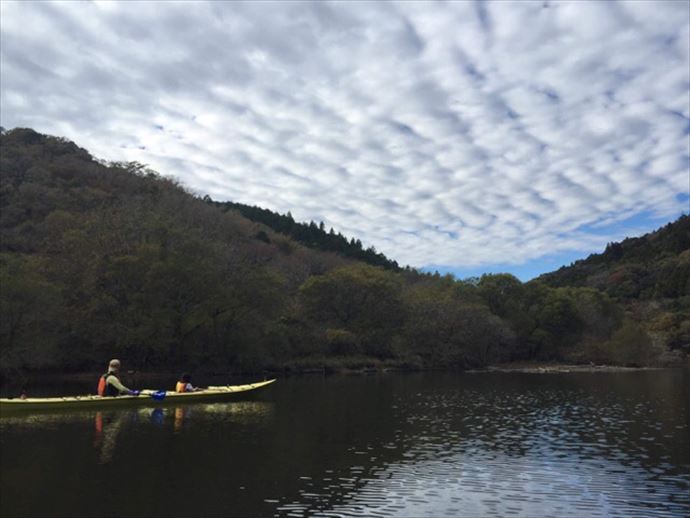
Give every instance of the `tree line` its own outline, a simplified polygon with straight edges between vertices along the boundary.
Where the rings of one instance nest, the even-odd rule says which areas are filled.
[[[306,223],[296,222],[290,212],[284,215],[259,207],[229,201],[223,202],[214,201],[206,195],[203,200],[219,207],[225,211],[232,210],[238,211],[241,215],[252,221],[264,224],[276,232],[289,236],[296,241],[309,247],[332,252],[376,266],[396,271],[401,269],[397,262],[376,251],[375,247],[371,246],[365,249],[361,241],[353,237],[349,240],[339,232],[337,234],[331,226],[328,233],[322,220],[318,225],[313,221]],[[260,231],[256,234],[258,239],[267,240],[269,239],[264,231]]]

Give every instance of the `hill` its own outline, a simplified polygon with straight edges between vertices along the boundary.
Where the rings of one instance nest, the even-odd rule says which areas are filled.
[[[396,263],[371,250],[369,255],[354,238],[348,241],[313,224],[285,223],[292,218],[228,202],[221,203],[193,195],[175,181],[137,163],[106,163],[69,141],[19,128],[0,134],[0,374],[100,369],[110,357],[122,357],[130,368],[141,370],[202,370],[208,372],[328,369],[375,367],[466,369],[509,360],[546,360],[644,365],[677,360],[682,353],[668,356],[667,344],[682,352],[686,349],[682,331],[668,343],[655,334],[655,321],[596,287],[558,285],[547,279],[524,284],[509,274],[489,275],[465,281],[398,268]],[[675,329],[683,328],[685,320],[664,301],[663,311],[673,316]],[[681,295],[672,300],[684,304]]]
[[[571,265],[540,276],[539,280],[553,287],[572,286],[586,286],[600,289],[617,298],[626,300],[637,299],[647,300],[685,297],[690,295],[690,216],[685,215],[655,231],[640,237],[626,239],[619,243],[610,243],[603,253],[592,255]]]
[[[313,221],[306,223],[295,222],[290,212],[284,215],[259,207],[233,202],[218,202],[205,197],[206,201],[221,208],[225,211],[233,210],[252,221],[264,224],[276,232],[286,235],[308,247],[322,250],[335,252],[341,255],[362,261],[369,264],[392,270],[400,270],[397,262],[376,251],[375,246],[364,249],[360,240],[353,238],[349,240],[340,233],[335,233],[332,227],[327,233],[322,221],[318,225]]]
[[[610,243],[603,253],[592,255],[571,265],[541,276],[536,280],[553,287],[590,287],[606,293],[621,304],[632,318],[642,323],[654,341],[673,350],[680,350],[690,353],[690,216],[684,215],[674,221],[655,231],[639,237],[625,239],[619,243]]]
[[[274,320],[285,299],[309,277],[350,262],[336,255],[311,250],[235,213],[224,214],[188,193],[181,185],[136,163],[103,163],[66,139],[41,135],[29,129],[17,129],[2,134],[0,161],[0,228],[2,368],[57,365],[75,369],[102,364],[104,356],[123,355],[139,366],[175,365],[184,363],[190,349],[203,348],[203,362],[220,357],[232,361],[242,356],[245,368],[252,368],[252,355],[242,350],[246,338],[259,330],[268,333],[265,323]],[[259,350],[261,340],[252,340],[251,354]]]

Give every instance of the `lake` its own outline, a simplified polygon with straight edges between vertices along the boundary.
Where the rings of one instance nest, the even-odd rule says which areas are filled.
[[[398,517],[489,516],[690,516],[690,373],[686,370],[658,370],[617,373],[465,373],[379,374],[367,376],[291,377],[234,402],[96,412],[92,411],[0,418],[0,513],[3,517],[294,516],[394,516]],[[91,390],[92,384],[72,388],[74,394]]]

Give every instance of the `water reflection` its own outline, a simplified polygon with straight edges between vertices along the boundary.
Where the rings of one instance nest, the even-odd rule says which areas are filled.
[[[92,422],[96,431],[103,432],[113,421],[148,422],[158,425],[164,424],[170,419],[178,419],[183,420],[194,415],[206,419],[218,419],[239,422],[248,422],[267,418],[272,414],[274,405],[272,402],[254,401],[244,401],[207,404],[193,403],[175,406],[155,407],[144,407],[128,409],[115,409],[107,411],[60,411],[51,413],[45,412],[35,414],[0,416],[0,432],[21,428],[37,428],[46,429],[70,423]]]
[[[472,384],[461,382],[437,391],[434,386],[413,394],[404,390],[392,395],[390,420],[398,426],[377,437],[361,430],[363,441],[347,450],[351,465],[345,470],[326,470],[326,477],[301,476],[297,498],[270,497],[266,502],[275,504],[279,515],[390,516],[552,516],[558,514],[578,516],[684,516],[690,514],[690,442],[688,418],[687,378],[675,374],[676,386],[665,381],[644,388],[647,378],[603,379],[575,377],[548,380],[519,377],[511,379],[485,377]]]
[[[136,412],[128,412],[124,411],[118,412],[103,412],[99,411],[95,413],[94,422],[94,428],[95,434],[93,443],[95,448],[99,453],[99,464],[105,464],[111,461],[114,453],[117,437],[126,419],[131,419],[136,416]]]
[[[177,433],[181,433],[191,426],[194,421],[215,420],[238,423],[248,423],[270,417],[274,404],[267,402],[240,402],[205,404],[189,404],[170,407],[119,409],[104,411],[41,413],[42,414],[4,417],[0,421],[0,433],[10,431],[17,432],[22,429],[38,429],[43,431],[71,425],[81,425],[93,422],[93,446],[98,455],[98,464],[107,464],[113,461],[119,436],[125,428],[136,428],[142,425],[150,425],[161,428],[170,427]]]
[[[326,516],[550,516],[561,514],[580,516],[608,516],[615,514],[626,516],[683,516],[690,508],[690,500],[687,493],[688,478],[681,475],[655,478],[642,468],[603,458],[585,460],[575,455],[562,462],[558,452],[534,451],[520,457],[484,448],[480,443],[428,443],[426,437],[413,449],[405,452],[403,461],[377,466],[368,465],[368,459],[350,469],[349,475],[315,480],[310,477],[302,477],[304,487],[297,498],[289,502],[281,502],[277,509],[288,516],[309,516],[315,514]]]
[[[182,428],[185,418],[186,414],[186,410],[184,406],[180,406],[175,408],[174,413],[174,428],[176,432],[179,432]]]
[[[638,468],[630,469],[614,461],[589,461],[573,460],[563,463],[531,455],[521,459],[510,458],[503,454],[478,450],[447,456],[442,460],[411,460],[390,465],[363,478],[359,475],[349,478],[340,478],[335,484],[340,492],[345,487],[347,491],[342,497],[343,502],[332,506],[324,496],[334,488],[326,486],[321,494],[310,489],[303,491],[298,500],[278,508],[290,516],[305,516],[317,509],[320,515],[353,516],[494,516],[554,516],[558,515],[593,516],[608,516],[615,514],[626,516],[681,516],[687,509],[687,498],[681,495],[681,487],[676,488],[682,501],[674,502],[666,483],[651,484],[645,471]]]
[[[282,379],[279,388],[261,394],[259,400],[117,411],[99,418],[97,412],[0,419],[0,515],[5,516],[92,516],[92,509],[116,509],[119,516],[205,515],[210,516],[557,516],[689,516],[690,508],[690,438],[688,429],[690,376],[682,372],[611,375],[426,375]],[[64,465],[80,477],[64,476]]]
[[[238,423],[249,423],[258,421],[269,418],[273,411],[273,404],[266,402],[246,401],[244,402],[183,405],[158,409],[162,411],[164,416],[171,415],[173,419],[173,424],[175,432],[181,432],[184,427],[193,421],[193,417],[202,414],[206,420],[213,419]]]

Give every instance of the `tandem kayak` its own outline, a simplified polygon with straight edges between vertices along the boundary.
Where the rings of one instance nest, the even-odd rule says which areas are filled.
[[[105,397],[94,395],[56,397],[36,398],[0,398],[0,415],[15,414],[19,412],[25,412],[70,409],[82,409],[139,406],[158,406],[164,404],[172,404],[215,401],[220,401],[233,398],[236,394],[258,389],[274,383],[276,379],[243,385],[211,386],[201,391],[181,393],[170,391],[142,390],[138,396],[125,395],[116,397]]]

